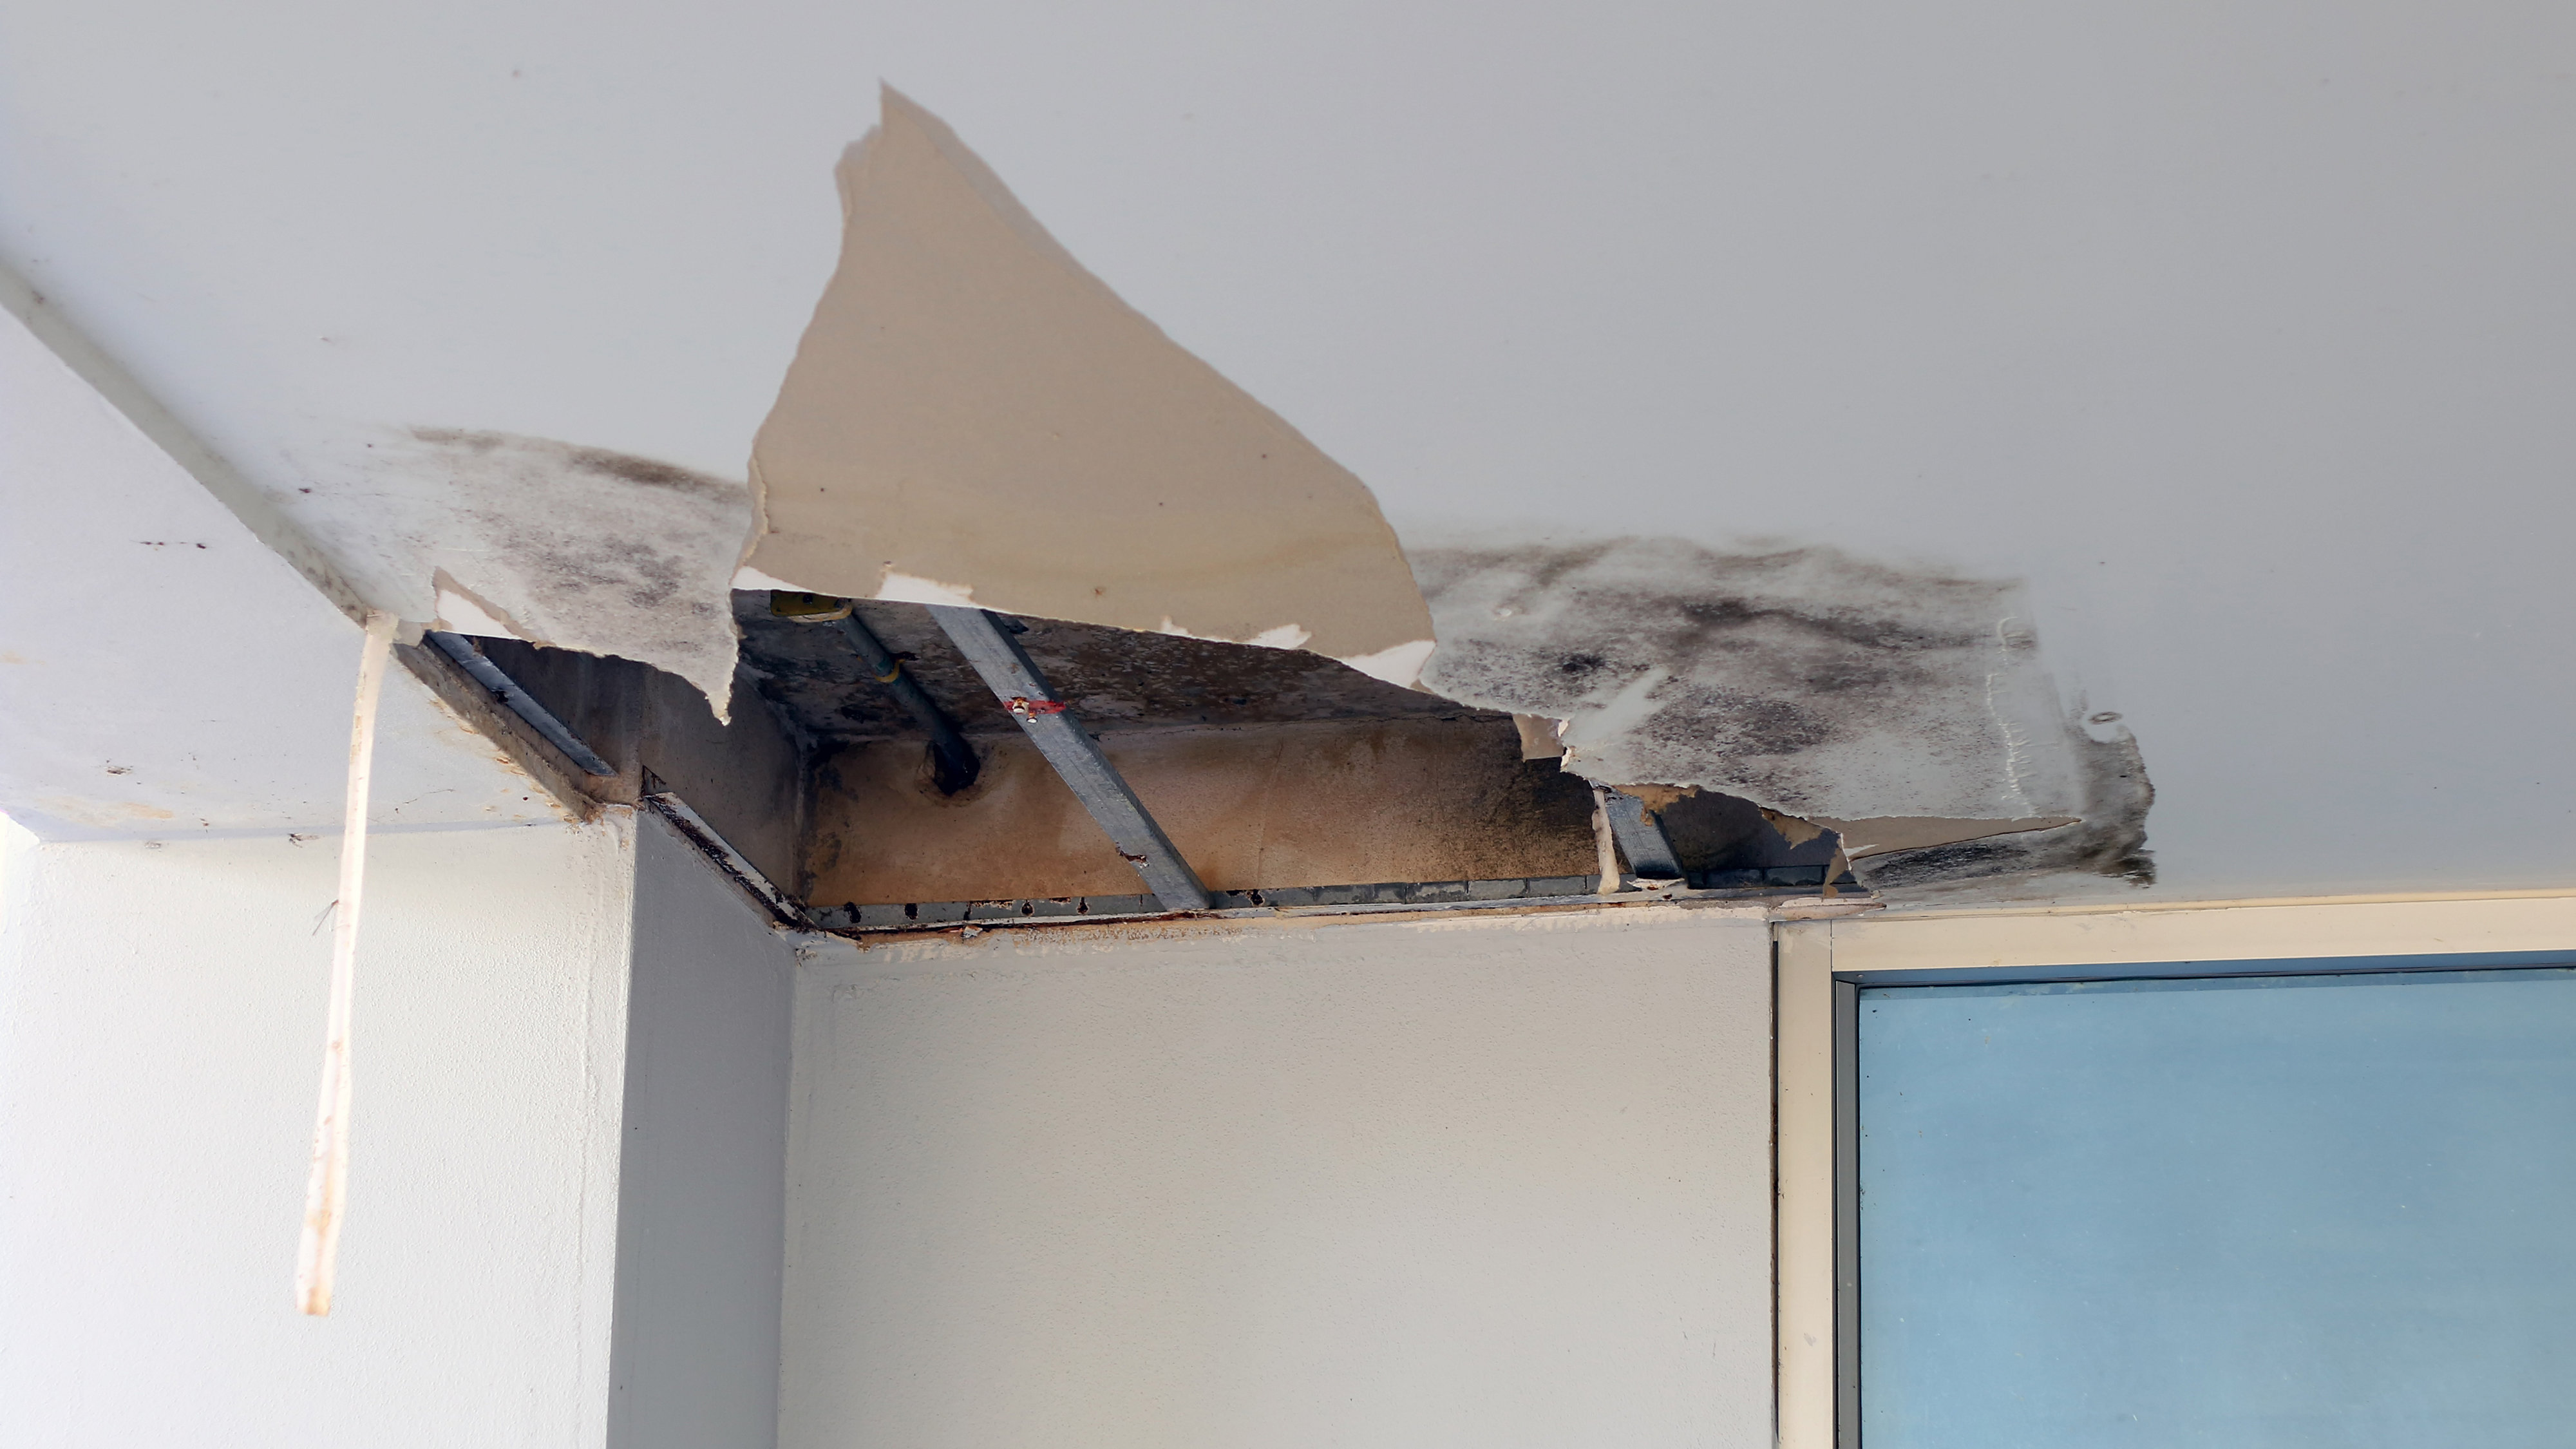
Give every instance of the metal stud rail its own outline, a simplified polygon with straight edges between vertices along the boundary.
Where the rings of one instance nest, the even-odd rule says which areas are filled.
[[[1135,868],[1164,910],[1198,911],[1211,907],[1208,890],[1090,736],[1069,711],[1016,640],[1017,624],[991,612],[968,607],[932,606],[929,611],[1107,835],[1117,852]]]

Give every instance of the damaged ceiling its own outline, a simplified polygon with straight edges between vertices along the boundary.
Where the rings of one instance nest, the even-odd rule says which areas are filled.
[[[384,603],[442,628],[649,662],[696,685],[722,714],[730,692],[736,646],[726,598],[751,512],[740,483],[631,455],[506,434],[419,427],[377,444],[371,464],[402,478],[434,480],[433,488],[387,489],[376,526],[359,538],[323,538],[354,552],[370,545],[431,562],[426,610],[417,586]],[[413,577],[381,554],[378,570],[384,577]]]
[[[2018,585],[1867,562],[1822,545],[1727,554],[1673,539],[1622,539],[1570,546],[1416,548],[1412,562],[1432,603],[1439,644],[1424,683],[1452,699],[1560,720],[1565,766],[1601,783],[1695,787],[1738,797],[1839,831],[1865,884],[1896,887],[2033,872],[2089,872],[2141,885],[2154,879],[2144,829],[2154,796],[2137,742],[2116,714],[2065,701],[2044,662]]]
[[[1081,267],[943,123],[888,89],[882,122],[841,163],[845,250],[752,451],[752,485],[760,521],[745,566],[761,583],[834,595],[983,607],[1152,632],[1314,651],[1400,685],[1412,683],[1431,648],[1430,623],[1396,540],[1365,486],[1284,422],[1172,340]]]
[[[1492,893],[1583,895],[1599,867],[1592,787],[1549,754],[1530,750],[1515,716],[1388,684],[1316,654],[1037,619],[1020,619],[1016,641],[1052,694],[1096,741],[1208,889],[1235,892],[1413,882],[1473,882]],[[926,606],[861,601],[849,623],[800,594],[779,608],[765,591],[736,594],[745,678],[803,744],[811,775],[806,846],[797,868],[797,898],[847,919],[889,904],[1134,895],[1136,878],[1102,834]],[[1850,886],[1836,834],[1716,792],[1672,791],[1656,801],[1680,876],[1695,885],[1748,890]],[[964,771],[944,771],[923,721],[899,699],[897,678],[924,691],[976,757]],[[498,648],[496,656],[551,694],[548,657]],[[845,631],[855,627],[893,659],[880,675]]]
[[[1098,625],[1288,643],[1363,662],[1436,633],[1423,682],[1473,709],[1567,719],[1568,765],[1595,777],[1700,787],[1839,825],[1857,871],[1892,889],[2127,890],[2149,873],[2140,823],[2151,798],[2155,889],[2201,895],[2547,885],[2576,867],[2576,779],[2556,741],[2576,696],[2553,640],[2576,595],[2552,549],[2570,522],[2576,303],[2558,282],[2576,203],[2533,186],[2576,135],[2563,7],[2381,13],[2317,26],[2293,10],[2083,16],[1991,6],[1873,19],[1613,6],[1549,28],[1374,16],[1363,47],[1334,13],[1061,15],[1038,7],[750,15],[703,35],[607,34],[564,13],[467,4],[408,18],[286,6],[223,15],[57,7],[0,20],[0,256],[255,485],[369,597],[432,620],[649,661],[727,700],[733,599],[761,467],[783,581],[854,596],[953,597]],[[1067,471],[1033,477],[1019,388],[1061,357],[994,372],[986,352],[915,374],[846,334],[868,276],[899,277],[927,336],[1010,297],[975,337],[1007,351],[1041,313],[1116,332],[1188,414],[1143,439],[1117,376],[1084,376],[1080,421],[1129,420],[1121,434],[1066,441]],[[905,158],[983,249],[923,254],[866,169]],[[963,380],[888,417],[837,440],[850,377]],[[846,535],[797,512],[843,486],[973,503],[874,509]],[[833,158],[879,120],[875,76],[903,83],[975,144],[900,108],[832,193]],[[909,442],[945,397],[976,423],[971,468]],[[953,267],[997,257],[1011,280],[987,294]],[[1247,427],[1294,455],[1239,467]],[[1175,489],[1153,460],[1215,479]]]
[[[1474,716],[1505,722],[1508,713],[1479,712],[1437,695],[1400,688],[1308,651],[1254,648],[1033,617],[1020,641],[1064,699],[1092,728],[1113,729]],[[733,595],[746,668],[793,729],[814,740],[869,741],[916,738],[920,729],[834,628],[777,617],[765,592],[745,591]],[[920,605],[860,603],[857,614],[966,734],[1011,734],[1019,728]]]

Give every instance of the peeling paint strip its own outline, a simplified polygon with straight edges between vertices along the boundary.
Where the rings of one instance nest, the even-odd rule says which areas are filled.
[[[372,759],[380,694],[398,620],[389,611],[368,611],[354,706],[333,935],[325,1055],[295,1283],[298,1311],[309,1316],[327,1316],[331,1310],[339,1240],[344,1219],[352,1090],[350,1032],[354,986],[354,958],[360,917]]]
[[[1598,875],[1603,893],[1615,893],[1622,890],[1614,828],[1609,812],[1608,792],[1597,784],[1591,791],[1594,804],[1592,826],[1599,869]]]

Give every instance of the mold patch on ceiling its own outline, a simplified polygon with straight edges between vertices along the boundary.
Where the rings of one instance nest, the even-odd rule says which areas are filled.
[[[723,713],[731,693],[736,647],[729,586],[752,512],[744,484],[628,454],[506,433],[423,427],[383,437],[367,446],[361,472],[344,486],[372,492],[370,528],[363,538],[316,529],[317,540],[363,579],[370,595],[406,617],[446,629],[636,660],[686,678]]]
[[[1994,888],[2017,878],[2090,874],[2145,887],[2155,882],[2154,854],[2146,848],[2146,819],[2155,795],[2134,736],[2111,714],[2071,715],[2061,736],[2070,753],[2079,791],[2080,818],[2039,829],[1952,838],[1911,847],[1896,845],[1850,860],[1856,879],[1873,892],[1913,896],[1994,893]],[[1855,822],[1844,827],[1850,840],[1866,837],[1857,827],[1888,822]]]
[[[1306,726],[1379,741],[1444,730],[1509,764],[1476,799],[1516,798],[1531,779],[1613,787],[1636,799],[1593,815],[1634,860],[1698,875],[1796,873],[1886,891],[2005,890],[2017,878],[2079,872],[2143,883],[2153,877],[2143,821],[2153,797],[2135,741],[2115,721],[2061,703],[2017,583],[1864,560],[1824,545],[1726,552],[1675,539],[1401,548],[1365,485],[1085,272],[940,121],[888,90],[880,126],[842,158],[843,253],[751,451],[749,486],[642,457],[514,434],[425,427],[376,440],[351,485],[382,501],[368,537],[338,540],[374,593],[437,628],[640,662],[689,680],[723,713],[741,681],[754,685],[807,768],[863,757],[911,782],[913,729],[991,754],[1018,729],[920,605],[968,605],[1027,617],[1023,648],[1094,731],[1221,736],[1247,760]],[[771,617],[771,588],[863,602],[849,633]],[[902,703],[885,694],[883,668],[912,676]],[[1397,794],[1381,780],[1345,793],[1374,802]],[[964,799],[934,774],[938,808]]]
[[[2134,739],[2111,718],[2066,710],[2043,663],[2018,584],[1873,563],[1822,545],[1731,554],[1672,539],[1626,539],[1569,545],[1431,547],[1412,551],[1441,641],[1423,676],[1426,688],[1486,708],[1562,720],[1563,766],[1603,785],[1698,786],[1842,830],[1852,845],[1882,847],[1854,863],[1863,882],[1895,885],[2018,872],[2077,870],[2147,880],[2143,819],[2152,795]]]
[[[887,90],[880,125],[846,155],[838,172],[847,220],[842,257],[755,445],[751,474],[760,518],[740,581],[846,597],[980,606],[1038,617],[1316,652],[1397,684],[1411,684],[1431,646],[1431,621],[1394,535],[1361,481],[1122,301],[1069,255],[941,121]]]

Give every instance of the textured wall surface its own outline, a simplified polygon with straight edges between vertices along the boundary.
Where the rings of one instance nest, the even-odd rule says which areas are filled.
[[[1134,935],[1084,928],[813,956],[798,989],[781,1440],[786,1446],[1268,1446],[1767,1445],[1771,1438],[1768,932],[1757,918],[1643,910],[1501,921],[1272,927]]]
[[[9,826],[0,939],[0,1438],[16,1449],[158,1444],[244,1449],[308,1446],[597,1446],[605,1432],[631,841],[614,819],[597,825],[398,835],[373,841],[352,1040],[356,1087],[349,1214],[332,1317],[299,1318],[290,1291],[323,1026],[328,937],[313,928],[335,892],[333,848],[281,839],[41,844]]]

